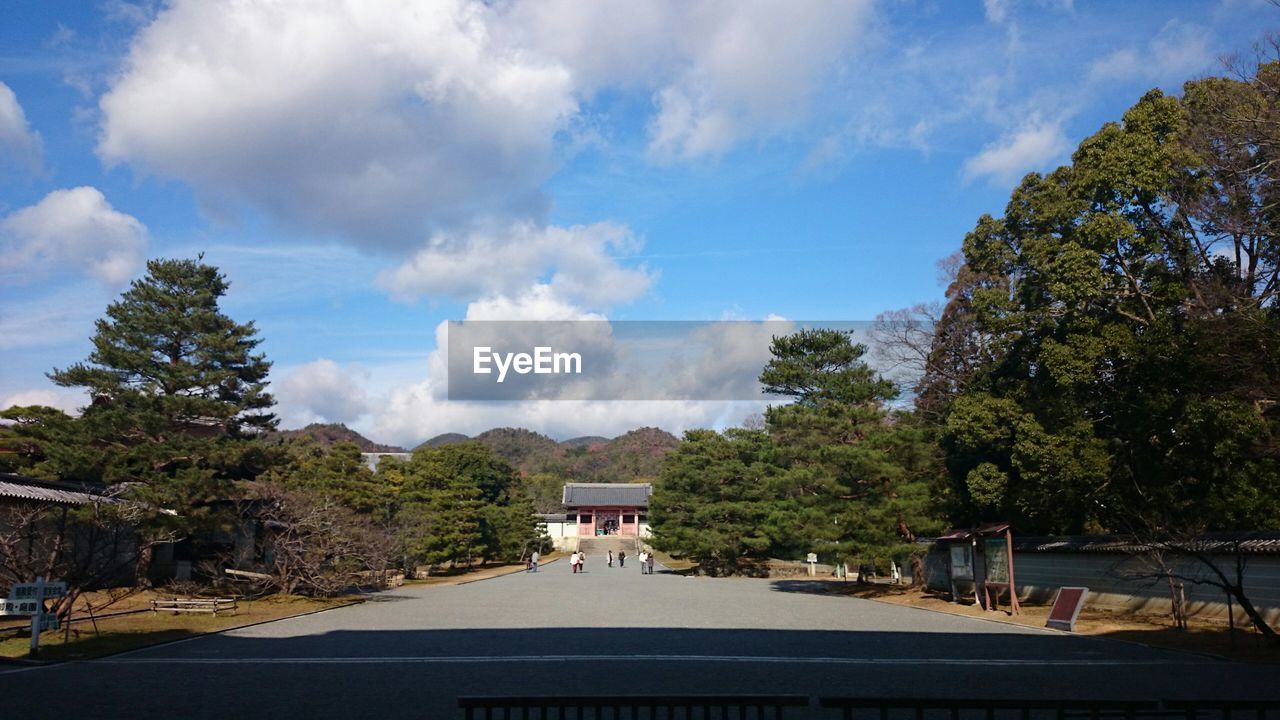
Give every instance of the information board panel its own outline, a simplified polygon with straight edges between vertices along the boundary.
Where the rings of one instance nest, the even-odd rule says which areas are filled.
[[[969,547],[965,544],[953,543],[950,546],[951,574],[951,579],[964,579],[971,580],[974,578]]]
[[[1074,626],[1088,594],[1088,587],[1061,587],[1057,593],[1046,623],[1046,627],[1074,632]]]
[[[1002,536],[997,538],[988,538],[984,539],[985,561],[984,567],[986,581],[992,583],[1005,584],[1009,583],[1009,562],[1006,539]]]

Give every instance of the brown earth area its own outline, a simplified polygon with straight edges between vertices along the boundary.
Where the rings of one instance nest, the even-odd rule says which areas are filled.
[[[1173,626],[1171,618],[1166,616],[1134,614],[1086,606],[1077,618],[1076,634],[1105,637],[1159,647],[1213,655],[1247,662],[1280,663],[1280,648],[1267,648],[1260,634],[1238,616],[1233,633],[1225,621],[1212,618],[1191,618],[1187,629],[1181,630]],[[953,603],[948,595],[908,587],[825,580],[812,580],[825,593],[849,596],[1020,625],[1044,628],[1050,609],[1048,605],[1022,605],[1020,615],[1012,615],[1007,604],[994,611],[983,610],[970,600],[962,604]]]
[[[47,631],[41,634],[39,657],[41,661],[73,660],[100,657],[148,646],[363,602],[363,595],[353,594],[329,598],[315,598],[275,595],[253,600],[239,599],[236,614],[151,612],[151,600],[185,596],[161,588],[136,592],[110,591],[87,593],[77,602],[72,622],[55,631]],[[0,660],[27,658],[30,644],[30,620],[25,618],[6,618],[0,624]],[[484,566],[466,571],[451,572],[423,580],[408,581],[409,585],[451,585],[486,579],[524,570],[524,565],[505,564]],[[86,602],[98,608],[90,621]],[[113,592],[119,596],[108,605]]]

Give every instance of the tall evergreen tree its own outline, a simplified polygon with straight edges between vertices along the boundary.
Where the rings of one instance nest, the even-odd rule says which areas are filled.
[[[667,456],[650,500],[649,510],[654,546],[697,561],[706,573],[715,575],[739,571],[744,560],[765,558],[772,543],[766,529],[768,515],[773,509],[776,478],[781,471],[772,461],[773,448],[768,435],[760,430],[730,429],[721,434],[708,429],[686,431],[683,444]]]
[[[92,401],[76,422],[88,448],[75,467],[59,468],[70,475],[90,475],[107,484],[121,485],[146,513],[144,524],[152,533],[181,533],[230,521],[220,502],[231,497],[233,480],[254,476],[266,466],[265,450],[252,438],[275,423],[265,382],[270,363],[254,350],[260,342],[252,323],[238,324],[220,311],[218,303],[229,287],[222,273],[198,259],[148,261],[146,275],[132,284],[97,323],[92,352],[85,362],[49,374],[59,386],[86,388]]]
[[[853,342],[848,332],[817,329],[775,339],[771,346],[773,357],[760,375],[767,392],[791,395],[796,402],[767,409],[767,428],[778,449],[778,463],[787,470],[784,495],[772,514],[775,546],[795,555],[814,550],[832,560],[887,564],[912,554],[914,533],[930,520],[927,506],[928,478],[914,471],[919,456],[926,455],[924,436],[893,418],[886,404],[898,394],[895,384],[879,375],[863,359],[866,347]]]
[[[486,446],[476,441],[417,450],[408,462],[400,466],[403,472],[398,518],[407,552],[413,557],[430,564],[466,565],[489,559],[517,559],[526,544],[538,536],[532,504],[525,499],[512,497],[516,474],[513,468]]]

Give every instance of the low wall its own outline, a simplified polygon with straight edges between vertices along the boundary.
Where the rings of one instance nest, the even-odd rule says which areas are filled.
[[[1138,577],[1149,571],[1138,557],[1118,552],[1057,551],[1014,551],[1014,571],[1020,600],[1034,604],[1051,602],[1058,587],[1081,586],[1089,588],[1089,605],[1129,612],[1167,615],[1171,613],[1170,591],[1166,581]],[[1247,596],[1272,624],[1280,622],[1280,553],[1247,554],[1244,585]],[[1225,595],[1216,587],[1183,582],[1189,615],[1226,618],[1228,613]],[[943,548],[932,546],[925,559],[926,585],[933,590],[949,592],[947,555]],[[1188,577],[1200,579],[1210,577],[1211,573],[1203,564],[1189,559],[1180,559],[1174,566],[1176,571]],[[1234,573],[1234,556],[1213,554],[1212,558],[1231,578]],[[1237,624],[1245,617],[1238,605],[1235,610]],[[972,582],[960,587],[961,592],[972,592]]]

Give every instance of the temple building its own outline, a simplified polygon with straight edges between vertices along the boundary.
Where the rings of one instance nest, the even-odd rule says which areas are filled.
[[[614,536],[620,537],[643,538],[649,535],[647,512],[652,485],[648,483],[568,483],[564,486],[562,500],[566,512],[541,516],[548,534],[558,548],[575,547],[578,538]]]

